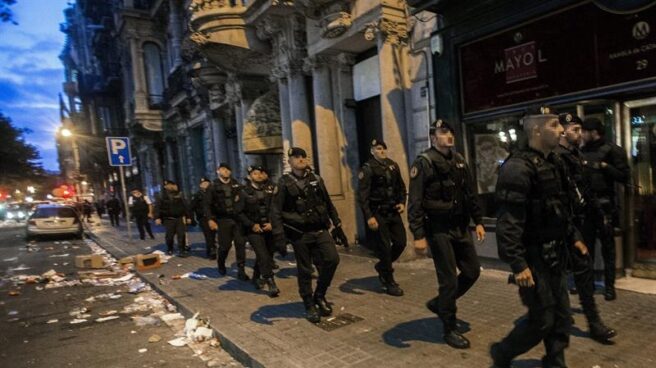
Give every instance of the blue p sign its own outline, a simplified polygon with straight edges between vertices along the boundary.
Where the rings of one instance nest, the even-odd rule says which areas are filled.
[[[130,146],[128,137],[106,137],[106,141],[108,153],[109,162],[110,166],[131,166],[131,157]]]

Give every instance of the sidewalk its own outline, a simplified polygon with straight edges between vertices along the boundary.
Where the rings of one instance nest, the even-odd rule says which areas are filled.
[[[396,278],[407,294],[398,298],[381,293],[371,258],[353,255],[341,250],[341,262],[327,298],[334,304],[336,320],[316,327],[304,319],[304,309],[298,296],[293,255],[278,261],[277,282],[282,292],[280,297],[271,299],[250,284],[237,281],[233,250],[228,263],[232,265],[227,276],[219,277],[215,262],[204,258],[204,246],[201,232],[191,232],[190,238],[192,245],[192,258],[172,258],[160,268],[140,275],[182,308],[210,318],[212,326],[222,338],[223,347],[246,366],[258,367],[488,367],[492,363],[487,354],[489,344],[500,339],[511,329],[513,322],[525,312],[519,301],[515,287],[506,284],[507,272],[485,269],[476,285],[458,302],[459,316],[471,329],[467,334],[473,345],[470,350],[454,350],[442,341],[441,322],[423,306],[425,301],[435,296],[437,284],[432,262],[428,259],[396,265]],[[605,302],[602,296],[596,297],[604,320],[619,331],[615,346],[604,346],[586,337],[587,326],[576,297],[571,298],[576,324],[567,354],[569,367],[656,367],[656,320],[655,316],[656,296],[618,290],[618,301]],[[117,258],[164,249],[162,231],[157,232],[155,240],[134,240],[128,243],[125,227],[118,231],[105,222],[90,228],[93,238]],[[544,350],[540,345],[516,362],[514,367],[539,367]],[[209,276],[208,280],[181,279],[173,280],[172,275],[196,272]],[[247,273],[251,274],[254,254],[249,248]],[[166,282],[160,285],[160,274]]]

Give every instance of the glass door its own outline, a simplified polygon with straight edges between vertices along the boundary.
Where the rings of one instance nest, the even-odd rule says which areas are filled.
[[[632,194],[633,219],[635,252],[635,259],[639,262],[656,262],[656,193],[655,189],[656,179],[656,101],[643,100],[644,105],[637,103],[628,103],[630,124],[628,133],[630,150],[629,158],[632,169],[632,187],[628,189]]]

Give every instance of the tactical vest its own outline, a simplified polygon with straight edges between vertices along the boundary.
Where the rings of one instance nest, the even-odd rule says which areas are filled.
[[[609,162],[608,158],[612,151],[612,146],[607,143],[602,145],[596,151],[587,151],[582,153],[584,158],[587,162],[587,164],[584,168],[585,175],[589,178],[590,188],[594,193],[604,196],[611,195],[614,193],[614,182],[606,177],[600,167],[602,161]]]
[[[423,207],[428,215],[443,217],[455,215],[462,207],[463,203],[457,204],[457,191],[466,189],[466,165],[464,157],[458,153],[454,152],[454,156],[452,160],[448,160],[437,151],[430,149],[419,155],[431,164],[431,170],[426,179],[424,186],[424,197],[422,203]]]
[[[145,200],[143,196],[139,197],[132,197],[132,210],[134,215],[137,216],[147,215],[149,211],[149,207]]]
[[[291,174],[287,174],[283,176],[283,182],[286,190],[290,197],[287,201],[289,204],[288,208],[293,212],[297,213],[304,219],[304,225],[314,225],[329,226],[330,222],[327,207],[325,202],[322,198],[321,187],[321,177],[309,172],[307,177],[301,180],[298,179]]]
[[[255,223],[262,224],[270,222],[269,219],[269,211],[275,187],[272,185],[268,184],[260,189],[255,189],[252,185],[248,185],[244,190],[246,194],[246,198],[244,198],[244,212],[249,219]]]
[[[232,216],[236,214],[235,207],[235,203],[239,198],[240,184],[233,180],[226,184],[217,179],[214,183],[212,189],[214,192],[215,199],[212,204],[214,214],[221,216]]]
[[[525,235],[531,243],[544,244],[553,241],[562,241],[566,239],[570,212],[568,205],[568,193],[565,189],[562,167],[558,166],[564,164],[555,156],[551,159],[555,162],[547,161],[536,152],[528,151],[520,151],[512,154],[513,157],[520,158],[532,173],[531,178],[532,189],[529,194],[527,219]]]
[[[173,217],[178,218],[184,216],[186,213],[184,201],[180,192],[171,193],[166,190],[162,193],[160,208],[160,213],[161,217]]]
[[[383,207],[387,209],[393,208],[396,204],[394,191],[396,183],[394,181],[396,166],[391,160],[385,160],[384,163],[377,162],[376,164],[365,163],[364,167],[369,169],[371,173],[370,195],[369,199],[372,210]]]

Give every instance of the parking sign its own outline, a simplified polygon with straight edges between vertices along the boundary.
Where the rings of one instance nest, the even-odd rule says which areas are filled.
[[[106,142],[108,154],[109,162],[110,166],[132,166],[131,159],[130,143],[128,137],[106,137]]]

